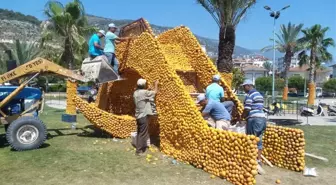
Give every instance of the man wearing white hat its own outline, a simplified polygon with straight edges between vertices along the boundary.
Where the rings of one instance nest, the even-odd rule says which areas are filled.
[[[231,101],[225,101],[224,98],[224,91],[223,87],[219,85],[220,77],[220,75],[216,74],[218,75],[214,75],[212,79],[212,84],[209,85],[206,89],[206,98],[209,99],[219,102],[222,102],[225,107],[230,114],[232,113],[232,110],[234,106],[234,103]]]
[[[230,125],[231,116],[230,115],[223,104],[219,102],[209,99],[208,100],[204,94],[199,94],[201,95],[198,95],[196,103],[201,105],[203,107],[202,116],[207,119],[209,126],[222,130],[228,130],[228,129]]]
[[[261,156],[263,147],[262,142],[262,136],[266,129],[266,119],[265,115],[263,111],[264,105],[264,99],[262,95],[253,87],[253,83],[252,80],[246,79],[242,85],[244,89],[244,90],[247,94],[244,103],[244,110],[242,116],[242,118],[247,119],[246,132],[249,135],[255,135],[255,136],[260,138],[259,142],[257,143],[258,151],[258,169],[259,173],[263,174],[265,172],[264,171],[261,167],[262,163],[261,160]]]
[[[116,41],[118,41],[120,42],[129,40],[129,38],[122,38],[118,37],[115,33],[117,30],[117,28],[114,23],[112,23],[108,25],[108,32],[106,33],[105,40],[105,44],[104,53],[108,59],[109,63],[113,66],[114,71],[118,74],[119,63],[116,57],[115,52],[115,47]]]
[[[98,32],[92,35],[89,41],[89,54],[91,59],[93,59],[97,57],[98,56],[103,55],[103,50],[105,49],[101,46],[101,42],[100,39],[105,36],[105,31],[103,30],[99,30]]]
[[[155,82],[153,91],[149,90],[146,89],[146,84],[147,84],[146,80],[141,78],[137,82],[137,89],[134,93],[133,96],[135,104],[135,114],[137,125],[136,151],[136,155],[143,155],[145,152],[147,148],[147,141],[149,137],[148,132],[148,116],[157,114],[155,110],[154,112],[151,105],[151,102],[153,102],[158,91],[158,81]]]

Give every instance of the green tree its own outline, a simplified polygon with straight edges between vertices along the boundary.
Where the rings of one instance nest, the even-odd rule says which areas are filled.
[[[7,68],[5,58],[1,53],[0,56],[0,74],[2,74],[6,72],[7,70],[6,71]]]
[[[15,40],[14,46],[12,49],[11,47],[7,45],[3,45],[4,49],[7,50],[11,50],[14,58],[17,62],[17,65],[21,65],[35,58],[43,55],[43,50],[40,49],[39,46],[38,42],[34,41],[25,41]]]
[[[232,74],[233,73],[232,85],[231,85],[233,89],[235,89],[236,92],[239,88],[242,83],[243,85],[243,83],[245,79],[244,73],[238,68],[233,68]]]
[[[42,33],[42,45],[46,40],[54,39],[56,35],[61,40],[63,47],[63,51],[61,57],[61,64],[68,65],[69,69],[73,68],[75,60],[78,61],[82,61],[84,53],[86,53],[88,48],[85,37],[97,30],[92,27],[88,26],[87,18],[85,16],[85,12],[83,4],[78,0],[74,0],[63,6],[60,2],[56,1],[49,1],[45,6],[44,14],[48,17],[49,21],[43,27],[44,29]]]
[[[272,77],[260,77],[256,79],[255,82],[256,89],[261,92],[265,92],[263,93],[267,92],[265,91],[272,92]],[[277,91],[281,91],[284,87],[284,80],[280,78],[276,78],[275,83],[275,90]]]
[[[272,71],[273,66],[271,62],[270,61],[266,61],[263,63],[263,67],[268,71],[266,72]]]
[[[288,87],[291,88],[295,88],[299,91],[304,91],[305,79],[303,77],[299,76],[293,76],[289,78],[288,81]]]
[[[219,71],[228,73],[232,72],[233,66],[232,55],[234,50],[236,37],[235,33],[237,26],[242,19],[246,16],[247,10],[255,4],[257,0],[197,0],[210,14],[213,18],[219,27],[219,36],[218,55],[217,66]]]
[[[323,84],[323,90],[327,92],[334,92],[332,93],[336,92],[336,79],[331,79],[327,81]]]
[[[295,53],[300,51],[302,48],[299,43],[298,41],[298,37],[301,30],[303,26],[303,24],[296,25],[289,22],[287,26],[283,24],[281,25],[280,30],[280,34],[276,33],[277,39],[278,40],[275,40],[276,45],[275,48],[280,52],[285,53],[284,60],[284,67],[283,76],[285,81],[285,85],[283,91],[283,99],[286,100],[288,99],[288,72],[290,68],[291,62],[291,60]],[[273,49],[273,46],[268,46],[264,48],[263,47],[262,51],[268,51]]]
[[[309,91],[308,104],[313,104],[315,97],[315,86],[316,70],[321,64],[323,62],[332,60],[332,54],[327,51],[328,47],[335,46],[333,38],[325,38],[325,34],[330,29],[327,27],[322,28],[322,25],[317,24],[309,28],[302,30],[304,36],[298,42],[302,43],[305,49],[299,55],[300,63],[302,64],[306,63],[307,65],[309,62]],[[306,55],[309,50],[310,52],[310,56]]]

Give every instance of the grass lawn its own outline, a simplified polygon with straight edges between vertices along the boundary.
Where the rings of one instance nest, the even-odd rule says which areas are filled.
[[[0,136],[0,170],[1,172],[0,181],[2,185],[23,184],[27,185],[44,184],[69,184],[98,185],[113,184],[120,185],[127,184],[138,185],[145,184],[152,185],[181,184],[185,185],[204,184],[231,184],[219,178],[210,179],[210,174],[203,171],[182,163],[176,164],[172,164],[172,160],[161,153],[156,151],[150,152],[154,157],[152,161],[147,162],[145,157],[138,157],[134,155],[134,151],[129,139],[115,141],[107,135],[93,128],[87,120],[79,116],[78,130],[71,130],[70,124],[60,122],[62,111],[60,111],[46,107],[45,112],[41,115],[41,119],[46,123],[49,131],[49,137],[44,146],[40,149],[31,151],[19,152],[12,151],[6,142],[3,129],[1,129]],[[318,160],[307,158],[306,161],[308,167],[316,167],[320,177],[311,178],[305,177],[300,173],[289,171],[284,169],[265,167],[267,174],[262,176],[257,176],[257,184],[267,185],[274,184],[276,179],[280,179],[283,184],[296,184],[300,185],[317,184],[335,184],[336,162],[335,156],[336,152],[336,127],[324,127],[304,126],[306,127],[299,127],[305,131],[307,147],[307,152],[322,156],[329,159],[328,163]]]

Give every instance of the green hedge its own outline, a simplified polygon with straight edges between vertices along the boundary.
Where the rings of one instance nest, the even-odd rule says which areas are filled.
[[[62,85],[53,85],[48,87],[48,92],[66,92],[66,85],[64,84],[60,84]]]

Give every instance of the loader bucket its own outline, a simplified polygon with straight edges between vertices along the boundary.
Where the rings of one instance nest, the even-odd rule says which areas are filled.
[[[104,56],[99,56],[91,60],[90,58],[86,58],[83,62],[81,68],[81,70],[83,74],[86,81],[92,81],[96,83],[105,83],[110,81],[114,81],[118,79],[118,75],[117,74],[113,69],[111,65],[108,62],[107,58]]]

